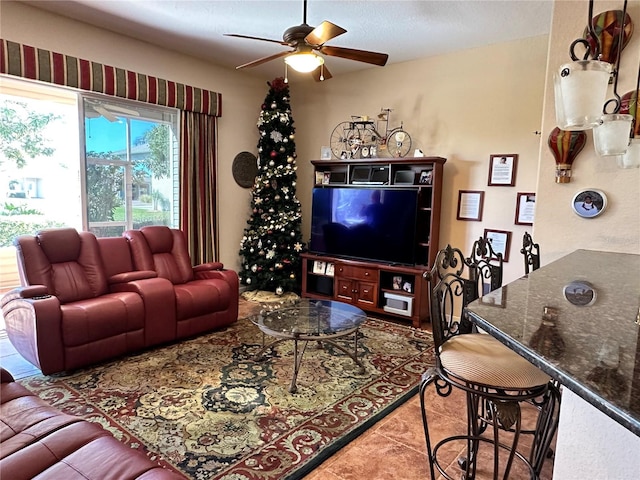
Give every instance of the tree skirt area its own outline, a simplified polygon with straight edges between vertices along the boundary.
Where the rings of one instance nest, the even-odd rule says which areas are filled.
[[[100,424],[122,442],[141,451],[158,463],[193,479],[273,480],[301,478],[336,451],[416,393],[422,373],[435,362],[430,333],[370,317],[359,330],[358,354],[366,370],[362,374],[351,358],[327,344],[323,350],[312,341],[306,350],[297,381],[298,391],[294,395],[288,391],[293,373],[293,342],[284,342],[267,351],[263,361],[255,361],[254,356],[262,346],[262,333],[247,319],[242,319],[227,328],[173,345],[156,349],[67,375],[35,376],[19,380],[24,386],[63,411]],[[353,348],[353,335],[337,341],[346,348]]]

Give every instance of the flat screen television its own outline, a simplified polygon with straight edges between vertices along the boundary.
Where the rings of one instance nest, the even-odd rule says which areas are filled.
[[[418,191],[413,189],[333,187],[331,188],[314,188],[312,196],[312,209],[311,232],[309,248],[311,253],[376,261],[382,263],[410,265],[415,264],[415,246],[417,199]]]

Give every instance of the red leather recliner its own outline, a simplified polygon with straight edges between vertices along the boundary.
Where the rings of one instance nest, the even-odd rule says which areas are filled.
[[[213,262],[192,267],[183,231],[162,226],[148,226],[137,230],[127,230],[123,235],[129,242],[134,266],[136,270],[154,270],[159,277],[168,279],[173,285],[175,297],[175,311],[177,322],[177,338],[184,338],[227,325],[238,320],[239,281],[236,272],[224,269],[221,263]]]
[[[66,228],[40,231],[36,236],[21,236],[16,239],[18,266],[23,287],[13,290],[2,299],[2,308],[10,341],[20,354],[47,374],[73,369],[144,348],[144,304],[141,296],[133,292],[110,293],[96,238],[93,234]]]
[[[132,261],[128,241],[123,237],[103,237],[97,239],[110,287],[110,291],[115,292],[132,291],[140,295],[144,303],[144,343],[146,347],[162,344],[175,340],[177,336],[177,327],[175,313],[175,299],[173,293],[173,286],[170,281],[164,278],[158,278],[156,272],[151,270],[143,271],[135,271]]]

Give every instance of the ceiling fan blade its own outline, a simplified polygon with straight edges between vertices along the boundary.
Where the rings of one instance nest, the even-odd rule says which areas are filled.
[[[265,57],[237,66],[236,69],[239,69],[257,66],[275,59],[288,55],[294,51],[285,51],[276,54]]]
[[[320,66],[311,72],[311,74],[315,81],[318,81],[316,82],[327,80],[332,78],[332,75],[329,70],[325,64]],[[323,78],[321,80],[321,74]]]
[[[321,24],[314,28],[305,38],[305,42],[311,45],[320,45],[342,34],[346,33],[346,30],[328,21],[323,21]]]
[[[282,45],[289,45],[281,40],[276,40],[263,38],[238,34],[223,34],[224,36],[228,36],[232,37],[249,39],[263,41],[281,44]]]
[[[372,64],[380,66],[384,66],[388,59],[388,54],[374,52],[341,47],[323,46],[318,49],[323,54]]]

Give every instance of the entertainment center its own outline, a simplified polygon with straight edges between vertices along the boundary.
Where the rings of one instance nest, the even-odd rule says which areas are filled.
[[[428,286],[423,274],[431,269],[438,247],[443,167],[447,159],[440,157],[354,159],[344,160],[313,160],[316,184],[313,190],[311,233],[308,253],[302,254],[302,296],[308,298],[331,299],[353,304],[366,311],[411,320],[413,326],[418,327],[429,318]]]

